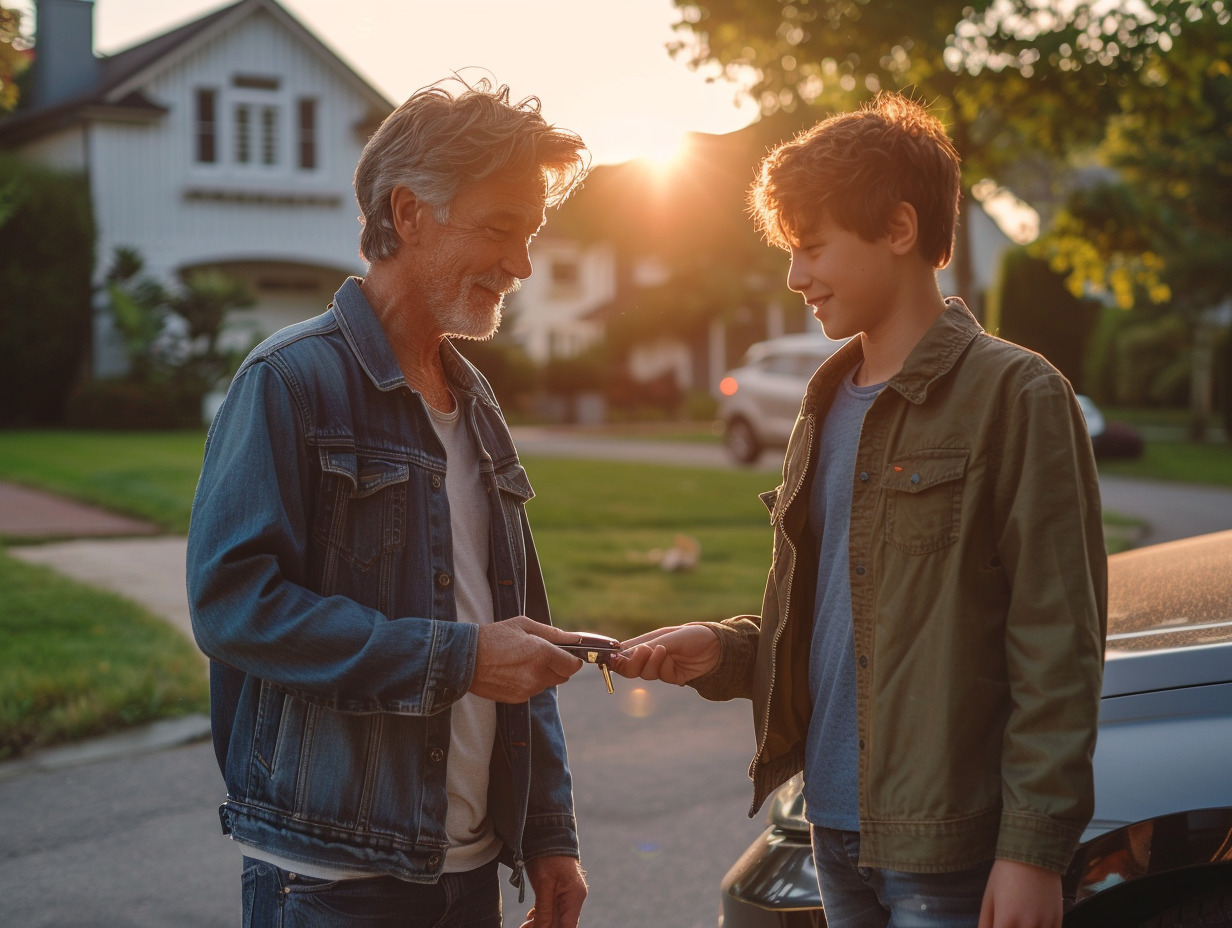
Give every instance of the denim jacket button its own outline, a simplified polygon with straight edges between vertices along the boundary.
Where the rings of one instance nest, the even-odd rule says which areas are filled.
[[[441,859],[440,855],[434,854],[430,855],[427,862],[429,867],[434,868],[439,864]]]
[[[437,575],[437,582],[440,587],[445,588],[450,587],[452,580],[449,574],[442,572]]]
[[[434,474],[431,478],[431,484],[434,489],[440,489],[442,483],[441,476]]]
[[[430,759],[435,763],[440,763],[444,758],[444,753],[442,749],[438,748],[434,748],[430,753]]]

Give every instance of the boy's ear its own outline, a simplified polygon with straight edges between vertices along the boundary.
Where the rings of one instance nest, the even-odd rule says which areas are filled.
[[[919,234],[917,213],[910,203],[904,201],[897,204],[891,212],[887,226],[886,237],[892,251],[899,255],[905,255],[911,252],[916,246]]]
[[[424,205],[409,188],[400,185],[394,187],[390,194],[391,218],[394,230],[403,242],[414,243],[418,241],[421,229]]]

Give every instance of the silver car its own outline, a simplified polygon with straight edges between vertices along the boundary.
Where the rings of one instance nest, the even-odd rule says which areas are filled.
[[[749,465],[756,463],[764,450],[785,448],[798,415],[807,385],[815,372],[844,342],[832,340],[819,331],[782,336],[753,344],[747,351],[740,365],[726,373],[720,382],[718,413],[727,450],[738,463]],[[1123,422],[1108,422],[1090,397],[1079,395],[1078,401],[1084,416],[1097,458],[1137,458],[1143,454],[1143,440],[1137,429]]]
[[[1094,816],[1064,880],[1067,926],[1138,926],[1142,928],[1227,928],[1232,925],[1232,530],[1116,554],[1109,561],[1109,629],[1098,742],[1094,760],[1096,803]],[[817,888],[798,777],[772,796],[768,827],[728,872],[722,883],[723,928],[800,928],[827,924]]]
[[[724,442],[730,454],[741,464],[754,464],[765,448],[785,448],[797,417],[807,384],[820,365],[844,343],[830,339],[819,332],[787,335],[756,343],[748,349],[739,367],[727,372],[720,382],[719,418],[723,425]]]

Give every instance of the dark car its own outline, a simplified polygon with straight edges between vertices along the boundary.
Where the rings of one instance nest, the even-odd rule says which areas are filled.
[[[1065,927],[1110,926],[1229,928],[1232,924],[1232,530],[1116,554],[1109,561],[1109,629],[1098,742],[1094,760],[1096,803],[1094,817],[1064,879]],[[772,796],[768,829],[746,851],[722,880],[723,928],[801,928],[826,925],[813,867],[798,776]]]

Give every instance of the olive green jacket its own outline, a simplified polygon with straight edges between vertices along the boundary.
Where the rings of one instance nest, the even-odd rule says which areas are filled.
[[[1084,420],[1068,382],[1040,356],[986,334],[961,301],[953,300],[868,410],[860,436],[853,485],[849,554],[857,682],[861,865],[915,872],[964,870],[996,856],[1063,872],[1093,811],[1092,759],[1098,714],[1106,620],[1106,566],[1096,469]],[[825,362],[811,381],[786,453],[781,486],[763,495],[774,531],[773,558],[761,614],[711,623],[721,642],[720,665],[693,685],[708,699],[753,698],[757,744],[749,775],[754,781],[753,815],[773,789],[802,769],[810,714],[808,670],[818,552],[807,528],[807,508],[822,426],[840,380],[863,356],[858,337]]]

